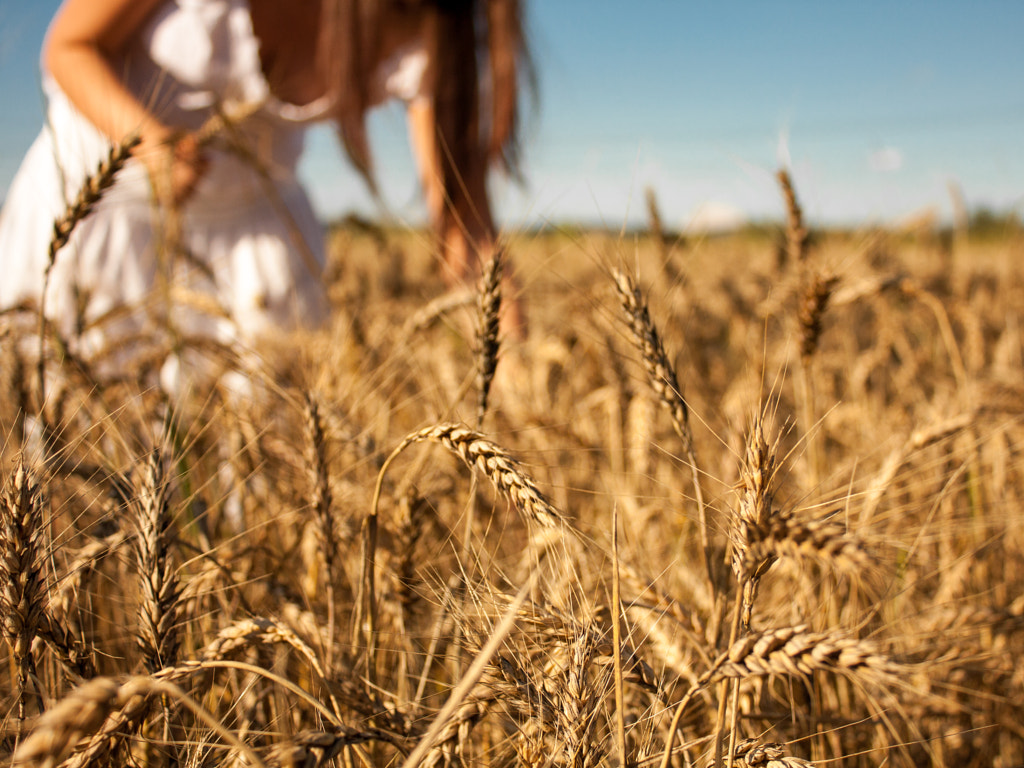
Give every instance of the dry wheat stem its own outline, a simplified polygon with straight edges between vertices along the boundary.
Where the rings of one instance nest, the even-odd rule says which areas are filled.
[[[343,727],[339,715],[293,681],[257,665],[229,659],[204,659],[200,661],[192,661],[178,667],[160,671],[159,677],[174,680],[185,676],[194,675],[199,672],[212,669],[235,669],[263,677],[297,696],[322,716],[335,727]]]
[[[403,344],[416,333],[429,327],[440,317],[462,307],[468,306],[479,300],[479,292],[470,288],[466,288],[445,293],[429,302],[419,310],[412,314],[403,327],[399,335]]]

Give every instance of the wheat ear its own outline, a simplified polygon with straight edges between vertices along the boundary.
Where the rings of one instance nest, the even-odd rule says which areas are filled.
[[[63,214],[54,223],[53,233],[49,245],[47,263],[44,272],[38,311],[39,356],[37,363],[37,374],[40,397],[40,410],[45,402],[45,383],[44,342],[46,326],[45,301],[51,273],[58,253],[67,243],[77,225],[86,218],[105,193],[113,184],[118,173],[122,169],[142,139],[137,135],[132,135],[112,146],[107,156],[99,165],[95,173],[87,176],[75,199],[68,206]]]
[[[800,373],[802,418],[807,436],[808,461],[812,471],[812,485],[818,485],[825,473],[825,455],[824,436],[819,430],[812,433],[817,417],[816,394],[814,370],[814,360],[818,347],[822,330],[822,321],[828,302],[838,278],[815,275],[805,288],[798,310],[798,320],[801,337],[801,366]]]
[[[754,551],[754,547],[766,539],[775,512],[773,504],[774,493],[773,488],[776,465],[774,445],[769,446],[764,436],[762,418],[758,415],[748,437],[742,475],[742,491],[733,527],[733,568],[741,588],[741,620],[744,630],[749,629],[752,609],[760,579],[774,561],[774,552]],[[737,639],[734,632],[731,640]]]
[[[789,171],[781,168],[776,174],[782,193],[786,209],[787,218],[786,231],[786,254],[793,263],[802,264],[806,257],[806,244],[808,233],[803,221],[803,213],[798,201]]]
[[[486,264],[482,275],[479,289],[476,338],[477,342],[476,360],[478,396],[477,427],[481,429],[488,408],[490,391],[497,365],[500,344],[499,337],[499,317],[502,299],[501,279],[504,269],[503,256],[501,248],[496,248],[491,258]]]
[[[22,460],[17,467],[13,480],[4,490],[0,510],[0,607],[4,635],[11,647],[17,669],[17,688],[18,718],[23,721],[25,716],[25,688],[28,681],[36,673],[32,645],[45,621],[46,589],[42,567],[44,527],[42,517],[42,506],[39,487]]]
[[[690,467],[698,512],[702,550],[704,554],[707,577],[713,594],[720,588],[718,571],[713,562],[710,532],[689,419],[689,409],[682,394],[675,370],[670,362],[641,292],[631,277],[624,270],[616,269],[613,276],[621,307],[648,376],[649,383],[664,407],[669,413],[673,428],[682,445],[684,454]]]
[[[822,329],[822,320],[830,298],[838,281],[837,277],[824,277],[820,275],[815,275],[805,290],[798,311],[798,317],[801,333],[801,357],[806,360],[814,355],[817,351]]]
[[[142,597],[140,608],[138,641],[145,657],[147,669],[152,672],[175,664],[178,658],[180,613],[178,581],[171,544],[173,534],[169,506],[169,487],[164,474],[163,459],[160,450],[153,450],[147,459],[135,502],[136,522],[138,533],[135,550]]]
[[[871,644],[865,641],[836,634],[808,632],[806,625],[750,634],[734,642],[690,688],[677,705],[667,736],[660,768],[668,768],[674,737],[686,708],[692,699],[709,685],[719,680],[791,675],[806,676],[819,670],[848,675],[858,675],[868,681],[891,678],[900,672],[900,667],[882,654]]]
[[[385,463],[385,467],[396,456],[412,444],[427,441],[438,442],[463,459],[468,466],[476,469],[494,485],[496,489],[506,496],[512,505],[529,518],[545,527],[563,529],[568,525],[564,517],[548,500],[521,466],[510,454],[478,432],[460,424],[444,423],[417,431],[406,436]],[[379,500],[379,492],[384,472],[382,467],[375,493],[375,500]]]
[[[99,165],[95,173],[87,176],[75,199],[68,205],[63,215],[54,222],[53,231],[48,251],[47,275],[52,267],[58,251],[66,245],[75,227],[86,218],[108,189],[113,185],[116,176],[131,156],[132,152],[142,139],[136,135],[132,135],[122,141],[112,145],[107,156]]]

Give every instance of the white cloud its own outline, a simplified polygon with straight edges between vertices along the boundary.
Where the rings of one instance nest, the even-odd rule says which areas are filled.
[[[685,230],[690,233],[716,233],[732,231],[746,223],[747,218],[741,209],[731,204],[714,201],[708,201],[697,208],[691,215]]]
[[[894,147],[883,147],[869,153],[868,159],[871,170],[880,173],[894,172],[899,170],[903,167],[904,159],[903,153],[898,149]]]

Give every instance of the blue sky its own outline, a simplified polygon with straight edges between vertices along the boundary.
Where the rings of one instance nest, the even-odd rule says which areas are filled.
[[[1024,211],[1024,3],[1019,0],[900,2],[682,2],[678,0],[546,0],[529,4],[528,17],[540,79],[540,108],[526,128],[526,186],[494,185],[500,221],[513,228],[549,221],[577,220],[615,225],[644,220],[643,189],[653,187],[668,223],[682,227],[700,211],[734,211],[753,218],[779,217],[782,205],[772,176],[781,161],[790,164],[807,217],[819,223],[893,222],[931,207],[941,218],[950,216],[949,183],[959,184],[970,204]],[[38,51],[56,0],[0,0],[0,147],[0,195],[5,190],[43,118],[37,71]],[[348,167],[328,128],[313,131],[301,170],[319,212],[327,218],[352,210],[374,213],[363,186]],[[373,116],[371,126],[380,180],[391,214],[414,222],[422,217],[400,108],[390,107]]]

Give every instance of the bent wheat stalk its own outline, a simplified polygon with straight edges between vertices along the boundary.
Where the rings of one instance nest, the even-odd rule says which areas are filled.
[[[364,604],[366,609],[367,672],[372,682],[376,637],[376,609],[374,564],[377,542],[378,509],[384,477],[390,465],[406,448],[415,443],[427,441],[438,442],[462,458],[468,466],[475,469],[486,478],[523,514],[546,528],[568,531],[572,530],[565,518],[540,491],[534,482],[521,468],[518,462],[503,449],[478,432],[460,424],[444,423],[408,434],[386,460],[379,471],[370,512],[363,524],[363,565],[360,586],[361,593],[356,602],[356,614],[352,629],[353,645],[357,644],[364,620],[363,612]]]

